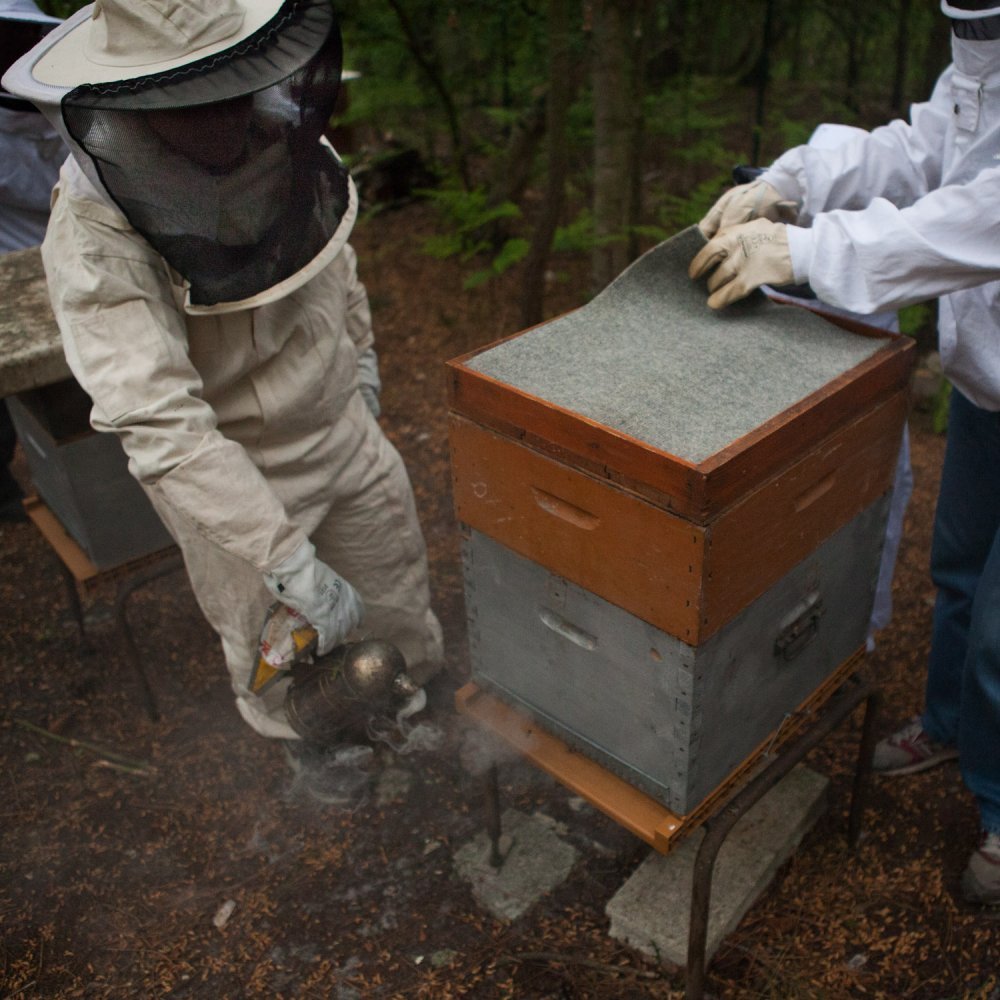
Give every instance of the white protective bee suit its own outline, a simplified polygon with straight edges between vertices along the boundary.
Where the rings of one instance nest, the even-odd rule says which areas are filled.
[[[296,739],[283,710],[285,682],[256,697],[247,688],[267,608],[283,592],[288,566],[322,590],[332,578],[342,601],[348,592],[358,612],[342,622],[341,633],[373,635],[397,645],[419,684],[434,671],[441,658],[440,628],[430,608],[426,552],[405,467],[359,392],[359,372],[374,355],[369,306],[348,239],[356,212],[356,194],[347,180],[344,212],[321,249],[296,271],[235,301],[192,303],[192,286],[131,223],[117,202],[134,205],[119,193],[115,201],[95,182],[94,165],[108,178],[115,164],[81,154],[70,128],[72,156],[63,167],[42,252],[53,306],[69,366],[93,401],[92,426],[119,435],[131,468],[181,549],[197,601],[221,639],[239,711],[256,731],[268,737]],[[224,6],[238,25],[241,8],[272,6],[330,17],[314,2],[233,1],[219,6],[194,3],[211,29]],[[326,647],[347,636],[329,632]]]
[[[788,240],[796,282],[808,282],[822,301],[865,314],[891,310],[940,296],[939,347],[945,375],[978,407],[1000,411],[1000,221],[993,207],[1000,204],[1000,44],[952,37],[953,62],[939,79],[929,102],[913,105],[909,123],[899,120],[849,140],[834,149],[818,151],[804,145],[784,153],[763,176],[784,198],[801,203],[797,226],[788,226]]]

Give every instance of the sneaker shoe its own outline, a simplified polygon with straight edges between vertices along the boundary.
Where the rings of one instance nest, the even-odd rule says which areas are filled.
[[[922,721],[918,715],[892,735],[878,742],[874,752],[872,767],[874,771],[887,775],[903,775],[922,771],[959,757],[956,746],[933,742],[923,729]]]
[[[301,791],[321,804],[355,808],[363,802],[371,784],[374,753],[372,747],[348,745],[324,746],[301,740],[286,740],[284,744],[285,757],[294,774],[292,792]]]
[[[962,895],[966,901],[987,905],[1000,905],[1000,833],[989,833],[983,830],[979,847],[971,856],[961,881]]]

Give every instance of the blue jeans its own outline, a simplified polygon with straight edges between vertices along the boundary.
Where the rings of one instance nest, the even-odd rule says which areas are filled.
[[[977,800],[984,829],[1000,833],[1000,414],[978,408],[955,389],[951,397],[947,442],[933,535],[931,569],[937,592],[923,722],[926,733],[935,741],[957,745],[962,778]]]

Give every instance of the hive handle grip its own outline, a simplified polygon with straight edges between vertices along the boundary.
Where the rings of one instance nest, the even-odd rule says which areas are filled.
[[[780,624],[779,632],[774,644],[774,655],[789,661],[797,657],[816,636],[819,630],[819,622],[825,611],[820,592],[812,592],[798,604]]]
[[[836,472],[831,472],[797,497],[794,503],[794,513],[800,513],[811,506],[832,489],[836,479]]]
[[[598,641],[596,637],[574,625],[561,616],[546,608],[542,608],[539,613],[540,619],[544,625],[552,631],[583,649],[589,651],[597,649]]]
[[[591,531],[598,527],[601,518],[538,487],[532,486],[531,490],[533,498],[538,507],[555,517],[583,530]]]

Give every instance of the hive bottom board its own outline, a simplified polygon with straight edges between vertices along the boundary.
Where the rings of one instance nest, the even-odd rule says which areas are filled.
[[[880,557],[888,500],[885,496],[821,544],[813,553],[703,644],[694,648],[522,557],[475,530],[465,533],[463,549],[473,680],[523,710],[564,741],[681,816],[691,812],[865,642]]]

